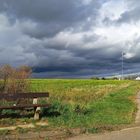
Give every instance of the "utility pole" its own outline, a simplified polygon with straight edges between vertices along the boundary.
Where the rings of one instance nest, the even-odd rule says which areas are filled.
[[[121,78],[123,81],[124,77],[124,52],[122,50],[122,73]]]

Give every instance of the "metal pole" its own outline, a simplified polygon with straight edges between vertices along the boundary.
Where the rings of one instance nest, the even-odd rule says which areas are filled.
[[[122,81],[124,78],[124,52],[122,52]]]

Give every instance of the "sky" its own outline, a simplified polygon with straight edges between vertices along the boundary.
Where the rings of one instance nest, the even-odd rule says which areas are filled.
[[[28,65],[33,68],[33,77],[66,78],[85,78],[95,76],[104,76],[108,75],[111,76],[121,74],[121,53],[124,52],[124,73],[131,73],[140,72],[140,0],[0,0],[0,65],[9,64],[15,67],[22,65]]]

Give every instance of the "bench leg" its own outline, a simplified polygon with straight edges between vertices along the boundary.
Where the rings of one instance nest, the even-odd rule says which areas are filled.
[[[36,107],[35,110],[34,116],[34,120],[39,120],[39,116],[41,109],[40,107]]]
[[[2,109],[0,109],[0,116],[2,113]]]

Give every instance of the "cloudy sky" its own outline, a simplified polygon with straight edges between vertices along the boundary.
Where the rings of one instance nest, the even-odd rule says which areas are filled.
[[[140,72],[140,0],[0,0],[0,65],[6,64],[10,64],[14,66],[24,65],[28,65],[32,67],[34,71],[34,76],[41,77],[85,77],[109,75],[116,75],[121,73],[121,51],[125,52],[124,59],[124,69],[125,73],[131,73]]]

